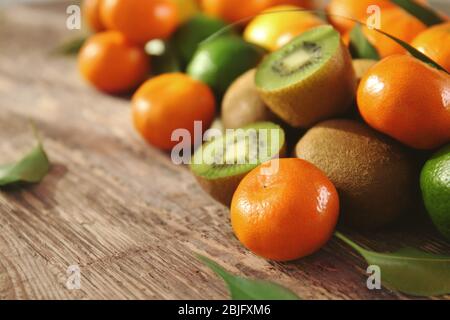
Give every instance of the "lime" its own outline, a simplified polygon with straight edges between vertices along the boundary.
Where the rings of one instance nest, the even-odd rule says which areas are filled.
[[[448,239],[450,240],[450,145],[448,145],[434,155],[425,165],[421,174],[421,188],[424,201],[426,208],[438,230]]]
[[[197,14],[179,27],[173,36],[172,42],[182,63],[186,65],[192,58],[199,44],[210,36],[226,27],[227,23],[219,19],[201,14]]]
[[[245,41],[240,37],[235,35],[226,35],[203,42],[195,54],[187,69],[187,73],[192,77],[205,83],[210,86],[219,98],[223,95],[233,81],[248,70],[253,68],[260,62],[266,50]]]

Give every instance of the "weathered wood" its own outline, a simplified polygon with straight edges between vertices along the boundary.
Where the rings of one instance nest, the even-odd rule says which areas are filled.
[[[2,13],[0,20],[0,164],[19,158],[34,142],[27,122],[31,118],[42,133],[46,149],[52,161],[52,171],[41,184],[23,188],[0,191],[0,299],[223,299],[228,297],[224,284],[195,259],[194,253],[204,254],[214,259],[231,271],[248,276],[272,280],[287,286],[306,299],[408,299],[403,295],[385,290],[369,291],[366,287],[365,262],[336,239],[314,256],[292,263],[281,264],[263,260],[244,249],[235,238],[230,227],[228,210],[216,203],[201,191],[186,168],[173,165],[167,155],[145,144],[132,129],[128,102],[125,98],[106,96],[90,88],[79,78],[75,59],[49,55],[50,51],[64,39],[73,35],[65,27],[65,4],[52,5],[16,6]],[[387,250],[406,245],[414,245],[435,252],[450,252],[450,247],[428,226],[424,230],[421,224],[412,224],[373,234],[350,233],[358,240],[374,249]],[[68,290],[66,286],[68,265],[79,264],[82,274],[81,290]]]

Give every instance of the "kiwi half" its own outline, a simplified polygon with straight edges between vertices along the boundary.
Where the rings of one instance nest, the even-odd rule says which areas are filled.
[[[234,81],[227,91],[222,102],[221,116],[224,127],[232,129],[243,127],[253,123],[267,121],[279,121],[276,115],[269,109],[261,98],[256,88],[254,79],[255,77],[256,69],[251,69]]]
[[[322,120],[344,113],[354,100],[356,89],[356,80],[351,57],[347,48],[342,42],[339,33],[330,26],[321,26],[309,30],[301,34],[279,50],[266,57],[257,70],[255,79],[257,88],[262,98],[271,110],[289,124],[295,127],[307,128]]]
[[[392,222],[405,213],[412,213],[417,198],[418,170],[415,160],[402,146],[393,140],[379,133],[362,123],[350,120],[331,120],[320,123],[308,131],[296,146],[296,156],[314,164],[322,170],[335,185],[339,193],[341,204],[341,211],[344,222],[355,227],[363,229],[374,229],[382,227]]]
[[[233,130],[228,129],[223,136],[216,138],[210,142],[205,144],[194,154],[190,168],[204,190],[209,193],[212,197],[226,206],[230,205],[234,193],[239,184],[246,174],[261,164],[271,159],[285,155],[285,133],[281,127],[271,122],[260,122],[245,127],[241,129]]]

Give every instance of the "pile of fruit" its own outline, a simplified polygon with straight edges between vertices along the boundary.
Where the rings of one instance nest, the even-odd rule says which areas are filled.
[[[132,117],[136,129],[148,143],[165,151],[180,151],[181,137],[186,134],[192,137],[182,152],[200,185],[217,200],[231,208],[231,223],[237,237],[248,249],[265,258],[280,261],[297,259],[313,253],[322,247],[334,233],[338,220],[354,228],[367,230],[381,228],[417,212],[423,203],[438,230],[450,241],[450,70],[450,23],[443,13],[436,13],[443,21],[431,26],[390,0],[331,0],[325,13],[302,8],[315,9],[312,0],[201,0],[85,0],[84,14],[94,33],[83,46],[78,57],[80,71],[84,78],[101,91],[113,94],[135,92],[132,98]],[[434,61],[434,65],[427,64],[391,38],[363,24],[360,33],[377,54],[378,60],[356,59],[352,47],[352,33],[356,27],[355,20],[366,22],[369,5],[381,7],[381,29],[415,48]],[[198,129],[205,144],[197,144]]]

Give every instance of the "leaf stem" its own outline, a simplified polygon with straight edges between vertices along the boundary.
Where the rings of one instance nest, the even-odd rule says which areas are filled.
[[[342,232],[337,231],[336,233],[335,231],[335,236],[342,241],[354,249],[361,254],[367,252],[367,250],[357,244],[341,233]]]

